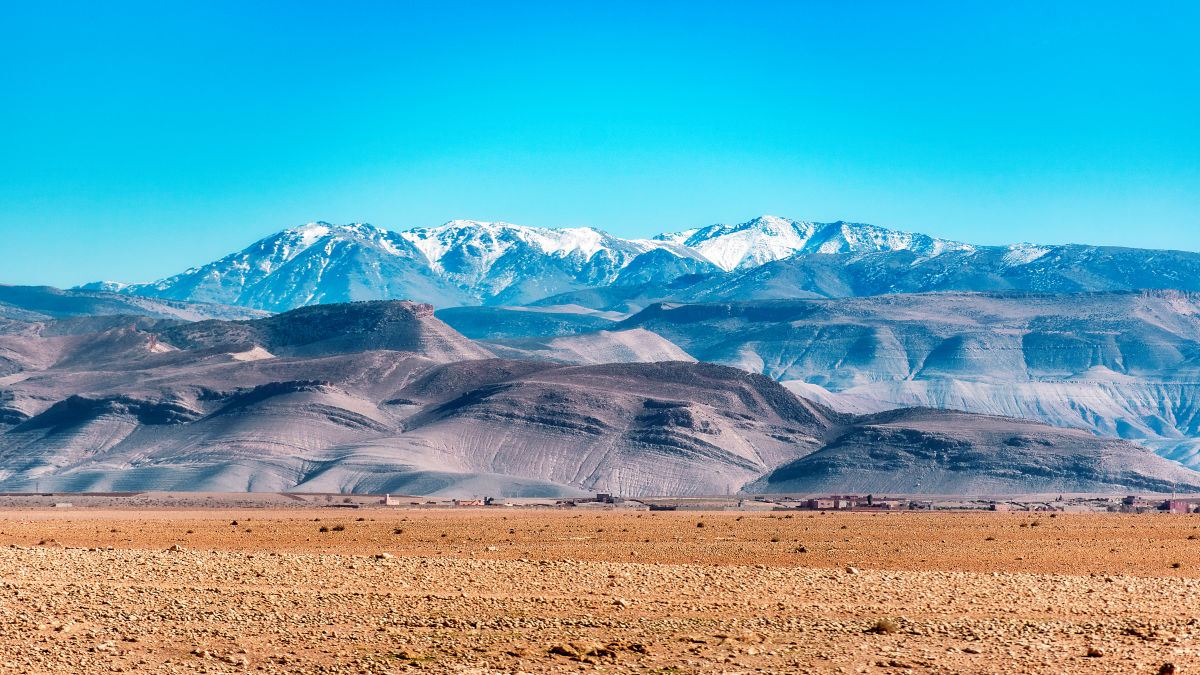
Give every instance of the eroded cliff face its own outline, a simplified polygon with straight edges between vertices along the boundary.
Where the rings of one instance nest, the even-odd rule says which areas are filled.
[[[617,325],[621,328],[638,327],[660,333],[696,358],[761,372],[844,410],[863,411],[875,407],[871,401],[903,406],[924,406],[1036,419],[1058,426],[1088,429],[1105,436],[1137,440],[1167,456],[1192,466],[1200,460],[1200,295],[1173,291],[1146,291],[1064,295],[1017,293],[946,293],[829,300],[720,303],[697,305],[656,305]]]

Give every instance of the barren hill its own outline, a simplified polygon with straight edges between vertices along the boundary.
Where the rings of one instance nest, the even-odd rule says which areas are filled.
[[[1000,485],[1041,489],[1062,485],[1081,491],[1160,488],[1171,483],[1200,491],[1200,476],[1132,444],[1011,418],[904,413],[856,418],[797,396],[771,378],[731,367],[686,361],[581,365],[489,358],[489,352],[434,318],[430,306],[397,301],[313,307],[252,321],[210,321],[143,330],[135,326],[67,337],[7,336],[17,346],[60,345],[18,364],[18,371],[0,378],[0,490],[295,490],[481,495],[560,495],[596,491],[629,495],[725,493],[887,485],[889,490],[959,492]]]

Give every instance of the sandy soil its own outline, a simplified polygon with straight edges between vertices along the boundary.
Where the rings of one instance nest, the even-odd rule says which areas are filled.
[[[1079,514],[1031,514],[606,513],[504,509],[445,511],[323,509],[11,510],[0,514],[0,673],[82,672],[629,672],[1158,673],[1169,662],[1181,673],[1200,669],[1200,516]]]

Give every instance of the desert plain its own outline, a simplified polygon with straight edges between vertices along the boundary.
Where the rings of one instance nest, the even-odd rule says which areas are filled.
[[[647,512],[558,509],[273,508],[13,508],[0,511],[0,660],[2,673],[204,672],[209,673],[1185,673],[1200,670],[1200,515],[907,512]]]

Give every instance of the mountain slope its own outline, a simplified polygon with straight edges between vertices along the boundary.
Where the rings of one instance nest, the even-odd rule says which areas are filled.
[[[921,257],[933,257],[948,251],[971,251],[975,248],[965,244],[858,223],[818,223],[786,219],[773,216],[763,216],[735,226],[717,225],[659,236],[655,239],[672,242],[693,249],[725,271],[753,268],[770,262],[808,253],[830,254],[851,252],[910,251]]]
[[[250,321],[206,321],[170,327],[157,333],[164,342],[179,348],[196,349],[233,345],[251,345],[259,347],[274,355],[305,356],[378,350],[406,351],[439,361],[453,361],[493,357],[488,350],[467,339],[436,318],[432,305],[402,301],[375,301],[371,302],[304,307],[287,313]]]
[[[1176,488],[1178,481],[1192,481],[1193,472],[1115,439],[1099,439],[1087,432],[1068,429],[1049,436],[1038,423],[931,409],[903,409],[858,418],[858,423],[833,439],[824,448],[778,468],[746,489],[767,492],[830,492],[1007,494],[1036,492],[1111,492],[1125,490],[1167,492]]]
[[[583,311],[570,311],[566,308],[558,308],[563,311],[540,311],[536,308],[516,307],[455,307],[436,310],[435,315],[459,332],[472,339],[501,338],[544,337],[567,335],[609,328],[616,322],[611,318],[606,318],[603,313]]]
[[[927,446],[923,435],[958,438],[956,449],[979,458],[978,469],[956,466],[936,487],[943,493],[1025,476],[1040,487],[1036,456],[1042,447],[1062,467],[1079,467],[1072,486],[1081,489],[1152,489],[1175,480],[1182,489],[1200,489],[1200,477],[1124,440],[1104,440],[1025,421],[964,415],[947,420],[898,418],[890,423],[896,438],[871,436],[881,419],[840,414],[794,395],[769,377],[719,365],[688,362],[564,365],[542,361],[480,358],[488,353],[435,319],[429,306],[397,301],[311,307],[254,321],[210,321],[143,330],[133,327],[63,337],[7,336],[15,341],[66,340],[75,345],[0,379],[0,490],[287,490],[403,491],[460,495],[563,495],[594,491],[633,495],[729,493],[751,488],[814,452],[852,457],[864,450],[911,454]],[[914,493],[926,488],[917,475],[882,463],[856,478],[864,485],[886,478]],[[790,490],[826,484],[815,475],[774,480]],[[613,343],[637,352],[651,334],[635,330]],[[1029,461],[1013,466],[1002,460],[1013,444],[1026,448]],[[599,349],[595,334],[559,337]],[[988,435],[955,436],[972,425],[989,427]]]
[[[74,289],[66,290],[43,286],[17,286],[0,284],[0,317],[30,322],[41,322],[72,317],[115,316],[144,317],[190,321],[209,319],[245,319],[266,316],[265,312],[233,306],[190,301],[153,299],[142,296],[99,290]]]
[[[443,306],[486,304],[519,304],[560,292],[613,283],[627,266],[634,271],[650,266],[657,270],[673,265],[685,270],[709,269],[713,266],[691,250],[665,242],[619,239],[590,228],[546,229],[472,221],[453,221],[437,228],[420,228],[398,233],[363,224],[339,226],[318,222],[276,233],[217,261],[154,283],[120,286],[121,293],[226,303],[277,311],[313,304],[385,299],[417,299]],[[654,251],[645,261],[638,259]]]
[[[460,304],[468,297],[431,270],[423,254],[401,235],[362,224],[335,226],[324,223],[310,223],[265,238],[240,251],[213,262],[154,283],[122,286],[121,292],[155,297],[225,303],[276,311],[313,304],[346,302],[363,300],[416,298],[440,304]]]
[[[1040,246],[1021,245],[1008,247],[982,247],[949,250],[931,257],[914,251],[892,251],[805,255],[769,263],[726,278],[675,293],[674,297],[694,301],[794,298],[798,289],[823,297],[845,297],[940,291],[978,292],[1004,290],[1063,293],[1121,290],[1158,289],[1200,291],[1200,253],[1076,245]]]
[[[1088,429],[1105,436],[1134,439],[1190,466],[1200,463],[1200,295],[1170,291],[1072,294],[992,293],[945,293],[822,300],[764,301],[687,305],[659,304],[617,325],[617,329],[643,328],[660,334],[696,358],[761,372],[783,381],[797,380],[854,399],[1037,419],[1060,426]]]
[[[572,335],[537,338],[518,338],[487,340],[481,341],[495,355],[507,358],[524,358],[566,363],[585,364],[674,361],[695,361],[692,357],[675,345],[655,333],[641,329],[634,329],[625,331],[598,331]]]

